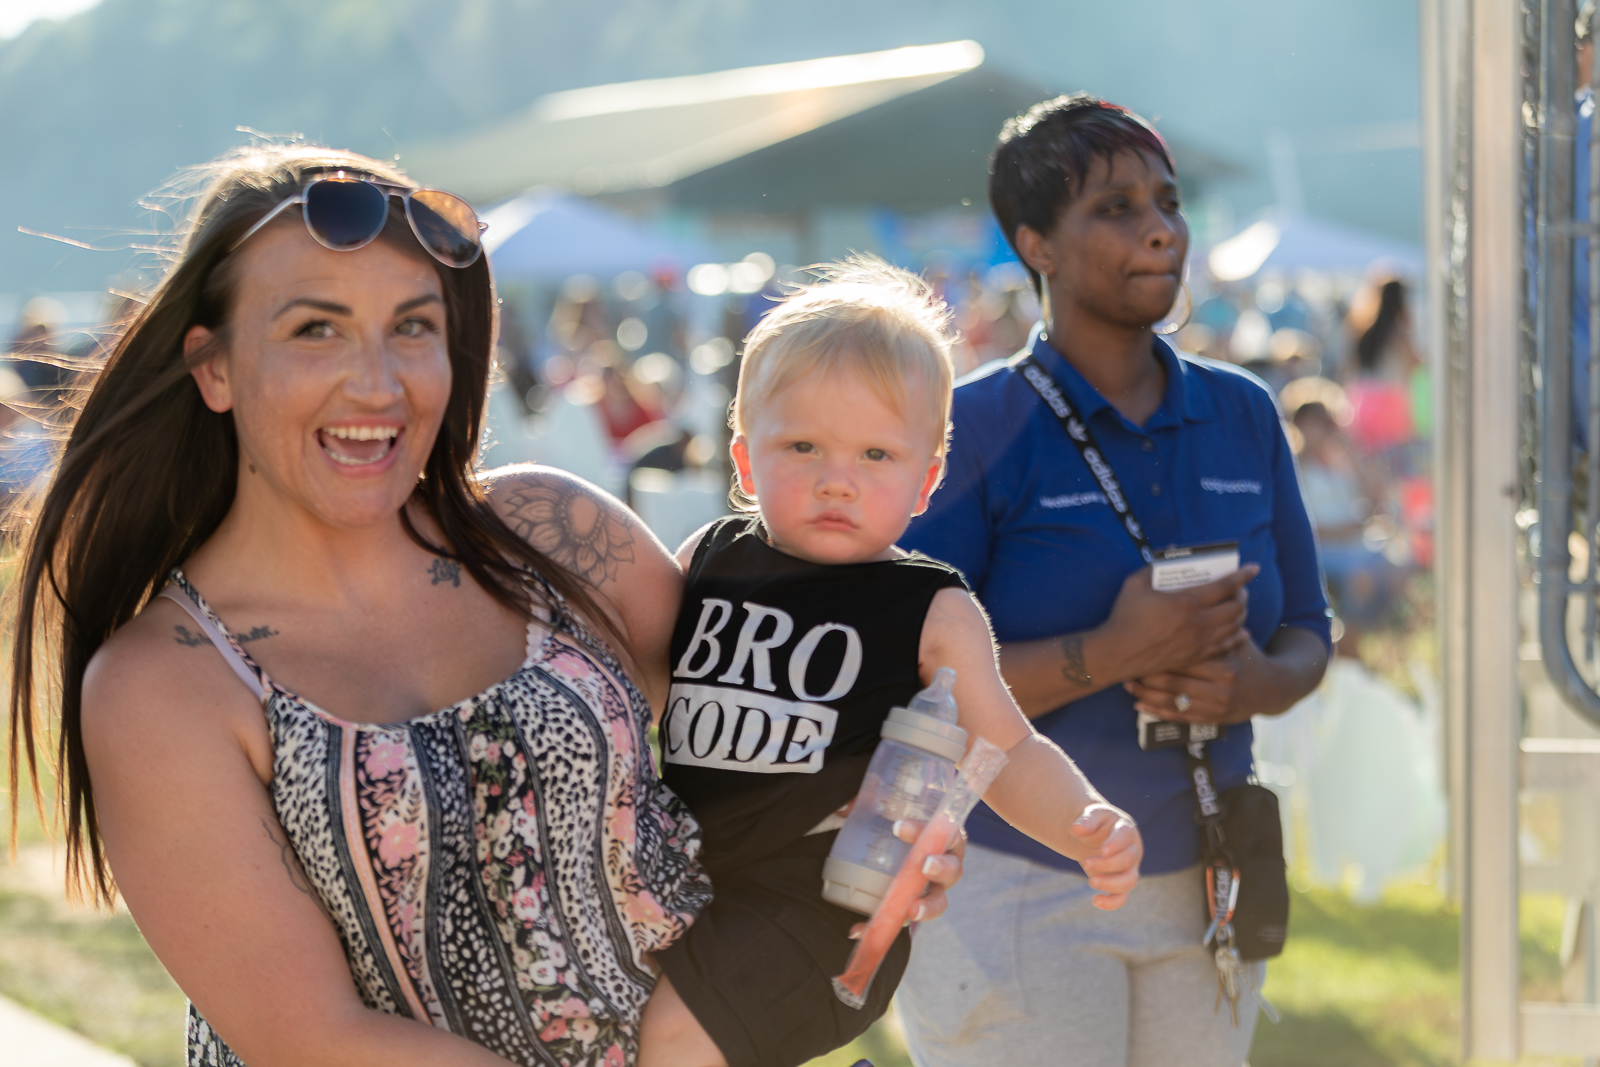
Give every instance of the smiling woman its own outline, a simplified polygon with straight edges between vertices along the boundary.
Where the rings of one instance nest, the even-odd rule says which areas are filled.
[[[694,821],[656,777],[647,737],[681,588],[677,565],[628,510],[591,486],[554,470],[474,471],[493,348],[495,298],[470,207],[448,194],[418,190],[380,162],[328,149],[266,145],[218,160],[173,267],[123,331],[72,428],[56,477],[30,516],[13,614],[12,764],[35,761],[42,727],[58,735],[70,868],[99,901],[120,892],[158,956],[190,998],[190,1064],[630,1064],[636,1057],[640,1011],[654,983],[651,954],[679,936],[708,897]]]
[[[310,240],[291,219],[263,230],[237,252],[236,273],[252,282],[239,287],[232,308],[227,358],[194,359],[219,345],[215,328],[197,324],[186,332],[183,348],[205,404],[212,412],[231,412],[249,476],[241,482],[234,509],[250,515],[260,495],[263,523],[294,514],[290,501],[332,524],[364,524],[396,511],[436,441],[451,391],[452,374],[446,341],[447,312],[439,270],[397,242],[377,242],[355,252],[333,252]],[[236,395],[256,402],[236,404]]]

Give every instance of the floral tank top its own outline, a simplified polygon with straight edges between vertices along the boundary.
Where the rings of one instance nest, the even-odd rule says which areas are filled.
[[[395,724],[346,723],[270,680],[178,570],[162,594],[184,608],[263,703],[274,751],[270,799],[306,874],[341,938],[355,984],[367,1007],[444,1027],[526,1067],[624,1067],[637,1059],[639,1015],[655,981],[642,956],[674,942],[712,895],[698,862],[699,828],[681,802],[659,782],[647,739],[651,709],[612,654],[546,585],[554,619],[549,629],[531,624],[526,659],[511,677],[448,708]],[[187,1064],[220,1067],[243,1065],[191,1005],[187,1031]]]

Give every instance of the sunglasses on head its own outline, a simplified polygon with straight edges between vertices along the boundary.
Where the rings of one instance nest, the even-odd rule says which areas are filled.
[[[320,245],[339,252],[360,249],[375,240],[387,223],[390,196],[401,196],[409,225],[421,245],[437,260],[456,269],[472,265],[482,253],[481,234],[487,228],[469,204],[453,194],[434,189],[416,189],[380,179],[348,176],[342,169],[327,177],[314,180],[263,216],[229,249],[231,253],[290,206],[300,205],[308,232]]]

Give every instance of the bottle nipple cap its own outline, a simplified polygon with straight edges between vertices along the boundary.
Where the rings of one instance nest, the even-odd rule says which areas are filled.
[[[967,732],[957,725],[957,708],[952,691],[957,672],[945,666],[936,671],[933,682],[914,697],[907,707],[895,707],[888,715],[881,730],[881,736],[913,745],[958,763],[965,752]]]
[[[933,681],[915,696],[906,709],[919,714],[929,715],[951,724],[957,722],[957,709],[953,694],[953,687],[957,676],[953,668],[941,667],[936,670]]]

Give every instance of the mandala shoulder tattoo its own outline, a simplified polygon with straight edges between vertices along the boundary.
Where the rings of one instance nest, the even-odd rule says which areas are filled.
[[[502,505],[512,529],[549,559],[597,587],[616,578],[620,564],[634,562],[634,534],[621,512],[578,482],[552,478],[524,481],[508,492]]]

